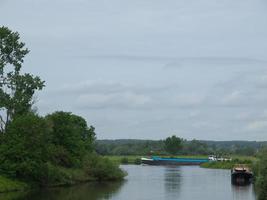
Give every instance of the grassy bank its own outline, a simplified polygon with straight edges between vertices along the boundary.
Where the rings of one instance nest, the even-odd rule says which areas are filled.
[[[69,186],[87,182],[112,181],[118,181],[122,180],[127,174],[119,168],[117,163],[107,158],[102,157],[94,155],[84,161],[83,167],[77,168],[66,168],[58,166],[50,166],[47,174],[43,178],[40,182],[28,181],[29,180],[22,181],[19,179],[13,179],[8,177],[4,175],[0,175],[0,193],[10,192],[17,191],[26,191],[31,189],[35,189],[45,187],[52,187]]]
[[[232,160],[233,161],[217,162],[212,162],[204,163],[200,166],[204,168],[219,169],[232,169],[234,165],[239,164],[246,164],[252,167],[252,164],[256,162],[257,160],[257,158],[256,157],[246,156],[231,156]],[[109,159],[113,162],[117,164],[141,164],[141,157],[149,157],[147,156],[104,156]],[[205,155],[183,155],[173,156],[169,156],[165,155],[167,156],[160,156],[163,157],[170,157],[189,158],[194,158],[205,159],[209,156]]]
[[[143,156],[106,156],[104,157],[112,161],[113,163],[118,164],[141,164],[141,157]]]
[[[253,163],[257,162],[255,157],[243,156],[233,156],[232,159],[232,161],[214,162],[210,162],[204,163],[200,166],[204,168],[219,169],[231,169],[237,164],[245,164],[252,168],[253,168]]]
[[[29,185],[23,182],[4,177],[5,176],[0,176],[0,193],[16,191],[24,191],[29,189],[30,187]]]
[[[233,168],[235,164],[238,164],[235,162],[225,161],[227,162],[209,162],[201,164],[201,167],[205,168],[216,169],[231,169]]]

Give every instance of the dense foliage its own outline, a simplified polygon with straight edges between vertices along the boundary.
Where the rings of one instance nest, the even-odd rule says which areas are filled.
[[[25,179],[29,179],[33,181],[41,181],[44,175],[46,166],[45,166],[49,158],[49,154],[48,149],[50,133],[46,122],[43,118],[36,116],[33,114],[28,114],[23,116],[18,117],[14,120],[13,120],[5,134],[1,136],[0,155],[0,167],[1,173],[16,178]]]
[[[263,149],[259,154],[259,161],[254,168],[254,172],[256,176],[256,187],[258,195],[258,200],[267,200],[267,149]]]
[[[167,152],[173,155],[177,154],[182,148],[182,139],[181,139],[178,137],[174,135],[172,136],[165,139],[167,140],[164,140],[164,147]]]
[[[94,127],[88,127],[86,122],[82,117],[66,112],[56,112],[43,118],[33,113],[29,113],[16,117],[10,124],[5,134],[1,135],[0,156],[0,173],[11,178],[37,183],[41,185],[68,184],[72,182],[72,177],[65,168],[72,169],[80,169],[83,174],[89,178],[94,178],[98,180],[111,180],[123,178],[124,174],[115,164],[108,160],[97,156],[93,151],[93,146],[95,139]]]
[[[50,139],[51,145],[50,149],[51,153],[50,158],[53,164],[59,165],[65,167],[77,167],[81,166],[82,161],[83,157],[87,153],[91,153],[93,150],[93,144],[95,137],[94,127],[88,128],[86,121],[81,117],[70,113],[64,112],[56,112],[52,114],[47,116],[46,117],[46,121],[47,120],[51,129],[51,137]]]

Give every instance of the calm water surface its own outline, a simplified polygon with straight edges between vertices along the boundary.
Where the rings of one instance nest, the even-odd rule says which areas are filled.
[[[239,187],[231,185],[230,174],[230,170],[221,170],[205,169],[195,166],[166,167],[162,166],[147,166],[125,165],[121,167],[129,173],[125,181],[118,183],[95,183],[83,184],[78,186],[45,190],[33,192],[26,194],[17,193],[0,196],[0,199],[17,200],[101,200],[103,199],[118,200],[184,200],[256,200],[252,184],[251,186]]]

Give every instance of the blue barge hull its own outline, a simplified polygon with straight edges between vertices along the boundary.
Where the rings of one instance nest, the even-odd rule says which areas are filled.
[[[205,159],[191,158],[167,158],[155,157],[150,158],[152,159],[142,158],[142,160],[141,158],[142,164],[153,165],[199,165],[203,163],[209,162],[209,159]]]

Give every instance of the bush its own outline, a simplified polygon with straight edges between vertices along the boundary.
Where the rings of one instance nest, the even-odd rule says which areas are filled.
[[[129,161],[127,157],[123,157],[121,160],[121,164],[129,164]]]
[[[52,147],[50,151],[50,155],[52,163],[64,167],[80,167],[82,163],[83,156],[87,153],[93,151],[93,143],[95,139],[94,127],[88,127],[86,121],[82,117],[66,112],[56,112],[46,116],[46,120],[47,120],[52,129],[51,140]]]
[[[261,153],[259,161],[256,167],[257,167],[256,172],[257,177],[256,178],[256,188],[258,195],[258,200],[267,200],[267,151],[266,149],[261,152]]]
[[[87,175],[94,177],[95,179],[100,181],[113,180],[122,180],[125,175],[126,175],[125,172],[120,169],[118,165],[106,158],[93,154],[88,156],[87,157],[84,162],[84,169]]]
[[[42,118],[31,113],[16,118],[9,125],[6,134],[2,138],[0,149],[0,169],[1,173],[16,178],[23,179],[40,182],[42,179],[42,174],[45,168],[46,168],[45,164],[48,159],[47,145],[49,144],[50,129],[49,131],[46,121]]]
[[[142,163],[140,158],[136,158],[134,161],[134,164],[139,165]]]
[[[42,174],[42,179],[40,183],[40,184],[44,186],[50,185],[62,185],[71,184],[72,182],[72,177],[67,174],[66,172],[59,167],[52,164],[48,162],[49,163],[46,163],[45,167]]]

